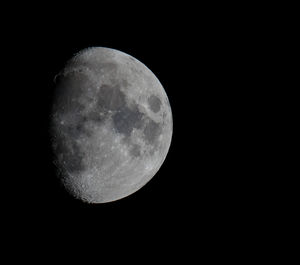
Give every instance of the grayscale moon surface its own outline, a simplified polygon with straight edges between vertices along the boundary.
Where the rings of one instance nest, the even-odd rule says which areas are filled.
[[[125,197],[137,191],[149,181],[157,172],[166,158],[171,142],[173,127],[171,108],[165,91],[157,78],[145,65],[130,55],[114,49],[99,47],[84,49],[68,61],[65,67],[55,78],[55,94],[51,116],[51,126],[52,144],[59,177],[67,191],[80,200],[90,203],[104,203],[114,201]]]

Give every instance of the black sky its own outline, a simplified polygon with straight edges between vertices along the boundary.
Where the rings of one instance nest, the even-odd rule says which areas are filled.
[[[246,99],[240,88],[249,86],[247,79],[242,79],[245,73],[241,62],[249,57],[249,52],[245,45],[250,42],[243,33],[248,25],[238,25],[239,17],[235,20],[223,13],[221,7],[200,7],[172,5],[150,7],[141,5],[138,9],[112,9],[100,5],[84,6],[82,10],[72,7],[51,6],[40,6],[23,12],[21,7],[11,15],[11,22],[7,22],[2,33],[5,47],[2,51],[7,73],[3,76],[6,86],[1,97],[4,116],[2,126],[5,136],[2,140],[5,155],[3,177],[10,183],[3,186],[3,198],[2,203],[7,211],[7,223],[24,238],[32,237],[45,243],[49,237],[57,242],[66,235],[96,241],[100,238],[119,235],[136,237],[136,243],[144,237],[159,240],[175,241],[181,238],[206,237],[208,241],[222,233],[228,237],[229,230],[238,226],[247,218],[244,208],[249,207],[249,200],[242,195],[249,192],[245,179],[249,173],[248,168],[242,167],[245,162],[242,156],[244,124],[240,125],[241,117],[236,105],[241,106]],[[135,57],[151,69],[161,82],[169,98],[173,114],[174,130],[169,154],[157,175],[139,191],[124,199],[103,205],[91,205],[75,200],[63,191],[55,177],[48,129],[53,87],[53,78],[63,67],[65,62],[80,50],[92,46],[100,46],[118,49]]]

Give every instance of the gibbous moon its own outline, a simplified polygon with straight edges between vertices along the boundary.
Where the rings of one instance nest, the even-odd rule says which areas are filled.
[[[54,78],[55,86],[55,93],[51,118],[51,126],[52,144],[59,177],[67,191],[80,200],[90,203],[104,203],[114,201],[125,197],[137,191],[149,181],[157,172],[166,158],[171,142],[173,127],[171,108],[166,93],[158,79],[145,65],[130,55],[114,49],[99,47],[84,49],[68,61],[64,69]]]

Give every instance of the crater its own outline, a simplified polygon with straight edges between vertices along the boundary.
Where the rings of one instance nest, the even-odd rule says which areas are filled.
[[[153,95],[151,95],[148,99],[148,103],[150,107],[151,110],[155,113],[159,112],[161,105],[161,101],[157,96]]]

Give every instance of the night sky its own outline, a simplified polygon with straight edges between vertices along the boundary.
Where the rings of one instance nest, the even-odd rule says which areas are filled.
[[[157,241],[148,252],[162,251],[165,242],[176,252],[188,245],[190,250],[198,249],[197,245],[192,245],[192,240],[201,241],[201,245],[214,246],[214,239],[224,244],[232,231],[249,220],[248,212],[252,210],[248,196],[250,170],[242,151],[245,147],[243,132],[247,129],[241,122],[245,117],[240,111],[247,98],[242,89],[249,89],[242,62],[252,56],[246,46],[250,40],[244,35],[247,25],[242,26],[223,12],[221,7],[198,7],[171,4],[164,7],[153,4],[152,8],[145,4],[135,9],[119,7],[104,7],[99,2],[99,6],[67,7],[63,9],[60,5],[30,6],[19,6],[16,12],[11,12],[11,22],[4,21],[2,63],[5,67],[5,85],[2,89],[2,151],[5,157],[2,162],[5,169],[1,177],[9,184],[3,184],[2,202],[6,226],[13,231],[12,242],[19,239],[25,246],[33,238],[36,246],[46,244],[48,249],[51,240],[56,245],[75,242],[79,245],[95,242],[92,246],[108,245],[114,248],[115,244],[130,245],[132,240],[136,244],[145,244],[145,238]],[[168,96],[173,113],[173,136],[168,156],[156,176],[139,191],[121,200],[105,204],[94,205],[81,202],[68,195],[56,179],[52,157],[49,130],[49,118],[53,95],[53,77],[64,67],[64,63],[80,50],[93,46],[109,47],[128,53],[142,62],[158,77]]]

